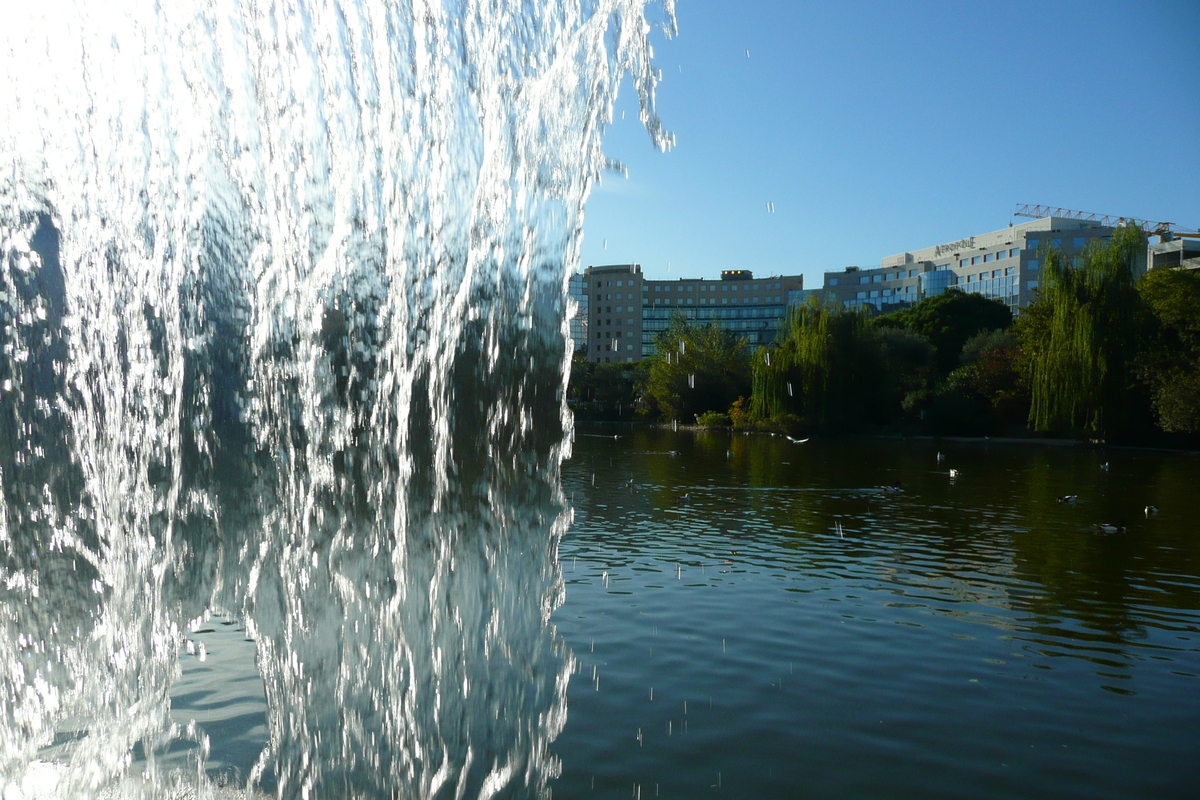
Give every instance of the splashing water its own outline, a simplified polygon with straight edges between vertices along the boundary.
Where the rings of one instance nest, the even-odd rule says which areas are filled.
[[[566,271],[577,263],[584,199],[606,163],[599,142],[623,74],[631,73],[653,141],[670,145],[656,119],[648,34],[652,20],[672,32],[673,2],[651,11],[639,0],[564,0],[543,5],[454,0],[164,3],[132,1],[118,5],[45,1],[0,15],[0,375],[0,797],[210,796],[203,730],[171,724],[169,693],[186,624],[213,607],[241,615],[255,638],[266,691],[269,743],[245,783],[272,783],[280,798],[542,796],[557,767],[549,746],[564,723],[571,657],[547,621],[563,590],[555,548],[570,516],[559,485],[559,462],[569,454],[570,420],[563,401],[567,359]],[[193,770],[166,769],[155,756],[176,740],[198,741]]]

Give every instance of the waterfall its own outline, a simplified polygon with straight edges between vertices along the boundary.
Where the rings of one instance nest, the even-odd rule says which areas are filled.
[[[215,0],[205,3],[42,1],[0,11],[0,512],[0,797],[193,797],[219,793],[205,769],[205,731],[170,721],[170,692],[187,623],[216,608],[241,617],[254,637],[267,700],[268,743],[244,784],[286,798],[544,797],[558,768],[550,745],[564,724],[572,657],[548,620],[564,593],[556,546],[570,519],[558,472],[569,451],[567,273],[578,264],[583,202],[607,162],[599,145],[621,79],[631,74],[652,142],[670,146],[656,118],[649,34],[655,24],[672,33],[674,0],[562,0],[540,3],[469,0]],[[156,754],[187,738],[199,742],[191,769],[166,768]]]

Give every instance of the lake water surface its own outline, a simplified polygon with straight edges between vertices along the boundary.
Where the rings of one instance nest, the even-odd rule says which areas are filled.
[[[1200,458],[1195,454],[984,444],[815,439],[804,445],[768,435],[581,427],[563,478],[577,516],[560,549],[568,594],[553,620],[579,661],[569,689],[568,722],[554,747],[564,764],[554,797],[927,798],[1189,798],[1200,796],[1200,539],[1196,505]],[[1124,519],[1125,533],[1098,536],[1092,524]],[[877,489],[900,482],[902,492]],[[1148,503],[1162,510],[1147,519]]]

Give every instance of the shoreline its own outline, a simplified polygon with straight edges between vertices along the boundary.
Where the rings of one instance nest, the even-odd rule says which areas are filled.
[[[959,444],[973,444],[1023,446],[1039,446],[1061,448],[1083,448],[1125,450],[1200,455],[1200,449],[1183,447],[1178,448],[1149,445],[1113,444],[1089,440],[996,436],[971,437],[967,436],[941,436],[926,434],[858,434],[816,434],[821,439],[877,439],[903,441],[939,442],[951,442]],[[731,434],[755,434],[775,437],[783,435],[768,431],[722,427],[707,427],[694,424],[680,424],[674,427],[669,423],[644,421],[576,420],[576,428],[582,426],[614,426],[659,428],[675,431],[712,432],[722,431]]]

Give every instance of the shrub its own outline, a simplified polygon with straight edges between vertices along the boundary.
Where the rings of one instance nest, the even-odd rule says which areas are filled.
[[[708,411],[697,416],[697,422],[700,426],[708,428],[725,427],[729,427],[733,422],[730,415],[715,411]]]

